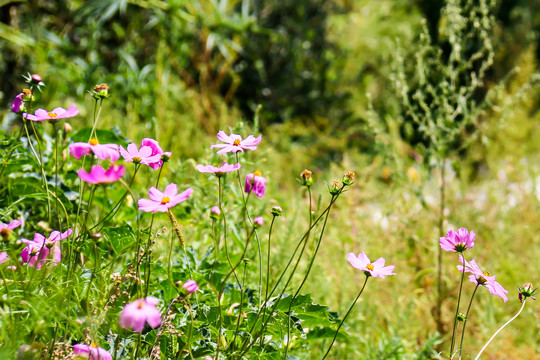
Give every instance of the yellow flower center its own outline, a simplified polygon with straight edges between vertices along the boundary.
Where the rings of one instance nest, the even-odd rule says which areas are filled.
[[[366,266],[367,269],[371,271],[375,270],[374,269],[374,266],[371,264],[370,264]]]
[[[253,174],[255,176],[261,176],[262,174],[260,170],[256,170]]]
[[[98,140],[96,139],[98,138],[94,138],[90,139],[89,143],[90,145],[94,145],[94,146],[99,144]]]
[[[133,156],[132,161],[137,164],[141,162],[142,159],[139,157],[134,157]]]
[[[58,117],[57,116],[57,114],[52,112],[48,113],[48,116],[52,118]]]
[[[23,89],[23,94],[27,95],[31,95],[32,93],[30,89]]]
[[[170,198],[168,197],[164,197],[161,202],[161,204],[166,204],[170,202]]]
[[[239,139],[235,139],[237,140],[234,140],[233,145],[238,146],[240,146],[241,142]]]
[[[98,348],[98,345],[96,343],[92,342],[92,344],[90,346],[94,348]]]

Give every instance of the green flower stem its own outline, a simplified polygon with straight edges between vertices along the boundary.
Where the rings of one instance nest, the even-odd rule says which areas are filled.
[[[442,293],[443,289],[442,288],[442,270],[443,264],[442,249],[439,245],[438,250],[437,273],[437,296],[438,300],[436,306],[436,321],[438,330],[442,333],[442,327],[443,325],[441,320],[442,302],[443,302]],[[441,175],[440,198],[439,228],[439,236],[444,236],[443,228],[444,224],[444,211],[446,199],[445,192],[446,188],[445,177],[445,169],[444,158],[443,156],[440,162]]]
[[[493,335],[483,347],[475,358],[474,360],[478,360],[483,352],[488,346],[491,342],[498,334],[501,330],[502,330],[509,324],[518,317],[524,308],[526,302],[526,298],[523,302],[521,307],[519,311],[509,320],[493,334]]]
[[[242,311],[243,313],[244,291],[245,283],[246,279],[247,259],[244,259],[244,268],[242,282],[241,292],[241,296],[239,308],[237,321],[236,328],[231,346],[233,346],[236,342],[237,335],[239,331],[240,324],[243,317]]]
[[[473,300],[477,290],[480,285],[478,284],[477,284],[473,293],[471,297],[465,318],[463,327],[461,339],[460,343],[459,354],[459,359],[461,360],[462,356],[462,352],[463,346],[464,337],[466,326],[468,320],[469,314]]]
[[[327,357],[330,352],[332,347],[343,324],[355,305],[362,293],[365,287],[370,276],[366,276],[366,278],[364,283],[360,291],[348,310],[347,312],[340,323],[337,330],[336,331],[332,341],[327,351],[323,357],[322,360],[323,360]]]
[[[463,263],[463,270],[460,283],[458,298],[455,316],[454,315],[454,320],[453,331],[451,341],[451,345],[450,354],[452,354],[454,349],[455,341],[455,336],[457,325],[457,319],[459,312],[460,301],[462,292],[462,287],[464,279],[465,273],[465,263]],[[459,252],[462,256],[463,261],[465,262],[465,260],[463,256],[463,252]]]

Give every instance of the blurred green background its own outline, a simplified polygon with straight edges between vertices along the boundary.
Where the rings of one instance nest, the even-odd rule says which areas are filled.
[[[179,159],[207,157],[209,145],[219,129],[227,130],[241,123],[263,135],[261,168],[268,173],[275,198],[270,202],[282,204],[291,217],[301,216],[306,205],[294,180],[305,167],[314,170],[320,192],[324,192],[324,183],[350,169],[358,173],[358,186],[338,209],[315,275],[308,286],[318,303],[333,304],[332,310],[344,312],[357,290],[346,283],[354,277],[344,260],[346,252],[366,250],[373,257],[385,256],[401,275],[399,281],[387,279],[369,289],[373,297],[362,300],[350,320],[352,342],[341,350],[352,358],[383,359],[383,352],[420,351],[436,330],[430,310],[436,295],[434,268],[438,235],[439,183],[441,167],[447,169],[447,198],[444,228],[465,226],[474,229],[482,243],[478,263],[490,263],[499,280],[511,293],[511,301],[501,309],[499,301],[484,294],[475,320],[471,320],[471,346],[476,349],[518,306],[513,289],[527,280],[538,283],[539,263],[540,134],[539,129],[540,0],[507,0],[494,2],[488,14],[477,15],[484,1],[450,1],[428,0],[188,0],[0,1],[0,114],[4,131],[12,127],[11,100],[22,90],[22,73],[39,73],[47,85],[42,102],[53,107],[77,103],[82,113],[72,124],[79,128],[90,125],[92,106],[87,90],[99,83],[108,83],[113,95],[102,113],[101,128],[117,128],[132,141],[154,136]],[[534,359],[540,349],[539,314],[535,303],[492,351],[492,359]],[[438,129],[433,139],[414,118],[416,114],[436,120],[444,107],[459,108],[463,103],[446,80],[455,81],[454,87],[469,86],[484,63],[489,64],[466,98],[467,110],[453,119],[457,133]],[[453,265],[444,269],[449,289],[457,279]],[[475,54],[480,54],[470,67],[449,73]],[[455,44],[463,44],[460,59],[452,59]],[[442,315],[451,317],[451,305],[447,302]],[[368,324],[377,324],[370,334],[361,331]],[[463,9],[458,17],[451,9]],[[454,298],[456,293],[449,290],[447,297]],[[259,106],[258,121],[253,120]]]

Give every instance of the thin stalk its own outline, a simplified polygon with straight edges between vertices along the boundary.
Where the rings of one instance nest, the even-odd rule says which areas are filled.
[[[337,330],[336,331],[332,341],[327,351],[323,357],[322,360],[323,360],[327,357],[330,352],[332,347],[343,324],[355,305],[362,293],[365,287],[370,276],[366,276],[366,278],[364,283],[360,291],[354,301],[351,305],[346,314],[340,323]]]
[[[266,279],[265,298],[265,302],[269,301],[268,300],[269,283],[270,279],[270,267],[271,247],[271,238],[273,226],[275,222],[276,215],[273,215],[269,231],[268,239],[267,254],[267,266]]]
[[[478,360],[483,352],[491,342],[498,334],[501,330],[502,330],[509,324],[518,317],[524,308],[526,301],[527,300],[524,300],[520,309],[517,313],[493,334],[493,335],[483,347],[475,358],[474,360]]]
[[[457,325],[457,319],[459,312],[460,301],[462,292],[462,287],[464,279],[465,273],[465,263],[463,263],[463,270],[461,278],[459,291],[457,304],[456,311],[454,319],[453,331],[452,335],[451,344],[450,354],[452,354],[454,349],[455,341],[455,336]],[[460,253],[462,256],[463,261],[465,262],[465,260],[461,251]]]
[[[244,260],[244,267],[242,283],[241,294],[238,316],[235,333],[231,345],[234,345],[236,342],[237,335],[239,331],[240,323],[243,316],[242,312],[243,312],[244,291],[246,277],[247,261]]]
[[[464,337],[466,326],[468,320],[469,314],[474,297],[479,286],[480,285],[477,285],[471,297],[471,298],[467,311],[464,322],[460,344],[459,353],[459,360],[461,360],[462,356],[462,352]]]
[[[33,121],[30,122],[33,132],[35,136],[36,141],[38,145],[39,154],[40,160],[39,162],[43,179],[43,183],[47,193],[48,215],[48,220],[50,224],[51,222],[52,215],[51,206],[51,202],[50,197],[47,180],[44,167],[43,164],[43,153],[41,143]]]
[[[437,327],[440,333],[444,332],[443,331],[443,325],[441,319],[442,304],[443,300],[442,295],[442,269],[443,265],[442,248],[437,246],[438,251],[437,274],[437,296],[438,300],[436,306],[436,319]],[[444,222],[445,196],[445,189],[446,185],[445,178],[445,169],[444,158],[442,158],[440,164],[441,179],[440,194],[440,202],[439,225],[439,235],[444,236],[443,230]]]

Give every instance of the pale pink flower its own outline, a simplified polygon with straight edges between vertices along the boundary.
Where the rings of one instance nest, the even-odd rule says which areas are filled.
[[[505,303],[508,301],[508,297],[505,294],[509,293],[509,291],[505,290],[499,283],[495,281],[496,276],[491,276],[489,272],[483,272],[479,267],[474,259],[469,262],[464,259],[462,255],[459,255],[459,259],[460,265],[456,266],[460,272],[471,273],[469,276],[469,280],[474,283],[478,286],[484,286],[491,294],[502,298]]]
[[[136,144],[132,143],[127,146],[127,150],[120,146],[120,153],[124,159],[128,162],[132,162],[136,164],[143,164],[148,165],[156,163],[161,161],[161,154],[152,155],[152,149],[148,146],[142,146],[139,150]]]
[[[12,104],[12,110],[14,113],[18,113],[21,111],[21,107],[23,104],[23,98],[24,94],[23,93],[19,93],[15,98]]]
[[[169,208],[173,207],[189,198],[194,190],[191,187],[179,194],[178,193],[177,185],[173,183],[166,186],[164,193],[154,187],[149,188],[149,199],[142,198],[138,200],[139,209],[145,212],[150,212],[154,213],[159,212],[167,212]]]
[[[160,326],[161,322],[161,314],[159,310],[156,306],[159,304],[159,299],[149,296],[148,297],[137,300],[126,305],[125,306],[120,314],[119,323],[123,328],[130,329],[140,333],[144,329],[146,322],[152,328],[156,328]]]
[[[245,181],[245,192],[249,194],[253,191],[259,198],[263,197],[265,193],[265,189],[267,181],[264,177],[261,176],[261,172],[257,170],[253,173],[247,174]]]
[[[153,139],[148,138],[144,138],[141,143],[141,147],[147,146],[151,148],[152,150],[151,156],[160,155],[160,160],[153,163],[149,163],[148,165],[155,170],[159,169],[163,164],[165,162],[169,160],[172,155],[172,152],[164,152],[157,141]]]
[[[70,144],[68,148],[71,155],[75,157],[76,159],[80,159],[83,155],[90,155],[92,151],[98,159],[104,160],[109,159],[113,162],[119,159],[120,156],[119,151],[119,146],[116,144],[100,144],[96,138],[92,138],[88,143],[84,142],[78,142]]]
[[[72,230],[68,229],[66,232],[62,233],[58,231],[53,231],[47,238],[39,233],[35,233],[33,240],[24,239],[20,240],[28,246],[22,250],[21,254],[22,262],[31,267],[35,267],[38,271],[45,264],[50,254],[55,265],[56,266],[61,260],[61,249],[55,243],[68,237],[72,234]]]
[[[215,219],[219,218],[221,214],[221,211],[219,207],[217,206],[213,206],[210,211],[211,213],[211,217]]]
[[[262,216],[261,216],[254,218],[253,222],[255,227],[262,227],[264,223],[264,220]]]
[[[199,172],[204,173],[212,173],[216,175],[218,177],[225,175],[225,173],[234,171],[238,170],[241,166],[240,162],[236,164],[235,165],[226,163],[227,162],[223,162],[222,166],[216,167],[209,165],[203,166],[205,165],[199,164],[195,167]]]
[[[8,261],[9,259],[9,257],[6,251],[0,253],[0,264],[2,264]]]
[[[182,287],[186,292],[190,294],[195,292],[198,290],[198,286],[196,282],[193,280],[187,280],[182,286]]]
[[[440,237],[440,246],[443,250],[453,252],[462,252],[473,247],[475,239],[475,234],[472,230],[469,234],[469,231],[465,228],[460,228],[458,231],[450,230],[447,232],[446,237]]]
[[[60,107],[56,108],[49,112],[44,109],[37,109],[34,115],[26,113],[22,115],[27,119],[33,121],[44,121],[49,120],[53,121],[66,118],[70,118],[78,115],[79,111],[74,103],[67,110]]]
[[[91,360],[112,360],[112,356],[109,352],[102,348],[94,344],[90,345],[82,344],[77,344],[73,346],[74,354],[84,358],[87,358]]]
[[[0,223],[0,236],[2,236],[4,238],[8,238],[10,234],[11,230],[12,230],[21,225],[22,222],[19,220],[13,220],[8,223],[9,224]]]
[[[234,134],[228,135],[223,131],[219,131],[217,135],[218,139],[225,144],[219,144],[211,145],[211,149],[218,148],[222,148],[216,153],[220,154],[224,154],[230,152],[235,153],[239,151],[250,150],[257,150],[257,145],[261,142],[262,136],[256,138],[252,135],[249,135],[246,139],[242,139],[241,135]]]
[[[395,267],[394,265],[389,266],[385,266],[385,259],[381,257],[372,263],[365,253],[364,251],[357,256],[353,253],[347,254],[347,259],[353,267],[363,271],[368,276],[379,277],[384,278],[389,275],[395,275],[393,271]]]
[[[88,173],[83,169],[78,170],[78,176],[84,181],[91,184],[97,184],[112,183],[118,181],[123,175],[125,171],[125,167],[116,165],[111,166],[107,171],[99,165],[94,165],[91,169],[90,173]]]

